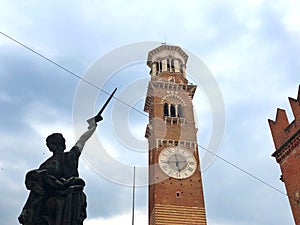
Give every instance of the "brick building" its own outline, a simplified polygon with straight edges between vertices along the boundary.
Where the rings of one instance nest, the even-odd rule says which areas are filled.
[[[184,225],[206,225],[206,218],[199,158],[197,139],[197,129],[195,125],[192,100],[197,87],[196,85],[189,84],[186,78],[186,66],[188,55],[178,46],[163,45],[149,52],[148,57],[147,64],[151,69],[150,73],[151,77],[148,88],[144,111],[149,113],[149,122],[147,126],[145,136],[148,140],[149,148],[149,225]]]
[[[277,112],[275,121],[269,119],[269,124],[271,131],[276,151],[271,155],[277,159],[275,160],[279,163],[282,174],[281,179],[284,182],[292,211],[295,222],[295,224],[300,225],[300,84],[297,99],[289,98],[289,101],[293,112],[294,118],[293,122],[289,122],[286,114],[285,110],[281,109],[277,109]]]

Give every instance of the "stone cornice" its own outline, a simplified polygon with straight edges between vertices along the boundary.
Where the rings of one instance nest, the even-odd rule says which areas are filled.
[[[160,52],[165,51],[167,50],[172,51],[178,52],[180,56],[184,59],[184,63],[185,65],[188,59],[188,55],[178,46],[164,45],[162,45],[158,47],[149,52],[147,61],[147,65],[150,66],[151,66],[153,60],[153,56]]]
[[[272,155],[274,157],[275,157],[278,163],[281,163],[291,152],[292,151],[300,144],[300,129],[296,132],[281,145]]]

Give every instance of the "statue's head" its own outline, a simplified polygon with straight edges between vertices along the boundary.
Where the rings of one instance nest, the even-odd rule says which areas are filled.
[[[62,151],[65,150],[66,146],[65,145],[65,140],[62,134],[58,133],[54,133],[50,135],[46,138],[46,144],[50,151],[53,152],[57,151],[58,150]]]

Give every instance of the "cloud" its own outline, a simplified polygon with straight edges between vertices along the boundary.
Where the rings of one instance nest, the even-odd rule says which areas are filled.
[[[29,3],[14,3],[10,1],[2,1],[0,9],[0,24],[3,31],[80,75],[100,56],[118,46],[136,41],[151,40],[159,40],[177,44],[196,53],[208,66],[214,75],[225,100],[226,114],[226,132],[220,154],[224,158],[284,191],[284,185],[277,179],[280,175],[279,167],[270,155],[275,150],[267,123],[267,118],[275,118],[276,107],[285,108],[291,116],[287,96],[295,97],[299,82],[298,76],[299,66],[299,20],[297,14],[299,4],[295,2],[279,1],[270,3],[266,1],[216,1],[190,1],[188,5],[180,1],[151,2],[123,1],[102,2],[98,1],[74,1],[43,3],[36,1]],[[0,124],[0,172],[1,191],[4,195],[0,202],[1,217],[6,225],[14,224],[28,193],[24,186],[24,175],[27,170],[35,168],[47,158],[50,154],[44,144],[46,136],[52,132],[61,131],[66,137],[70,147],[75,141],[72,129],[72,111],[74,94],[79,80],[18,45],[1,36],[0,43],[0,109],[1,113]],[[293,224],[287,198],[218,159],[202,174],[209,225],[241,224]],[[131,188],[112,183],[99,176],[83,158],[80,162],[80,173],[87,183],[86,189],[89,215],[86,224],[120,224],[130,220],[131,200]],[[123,155],[131,150],[121,148],[112,132],[106,132],[107,148],[113,150],[112,156],[118,156],[120,161],[129,164],[145,161],[146,157],[134,153]],[[200,95],[197,105],[199,129],[198,140],[200,144],[207,142],[211,122],[209,116],[209,105],[205,103],[204,96]],[[145,71],[125,70],[113,79],[112,83],[125,87],[140,76],[149,78],[147,65],[143,65]],[[147,187],[137,189],[137,224],[147,224]],[[139,119],[137,123],[129,126],[137,137],[146,131]],[[121,176],[123,171],[108,167],[111,172]],[[104,119],[110,122],[109,112]],[[123,121],[121,116],[115,121]]]
[[[7,103],[12,102],[12,98],[8,95],[5,93],[0,93],[0,102]]]

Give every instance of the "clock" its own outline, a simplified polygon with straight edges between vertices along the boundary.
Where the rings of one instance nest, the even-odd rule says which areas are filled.
[[[179,179],[184,179],[189,177],[195,172],[197,167],[197,163],[192,151],[189,150],[181,147],[176,146],[178,147],[168,147],[162,150],[159,156],[159,165],[162,171],[167,175],[174,178]]]

